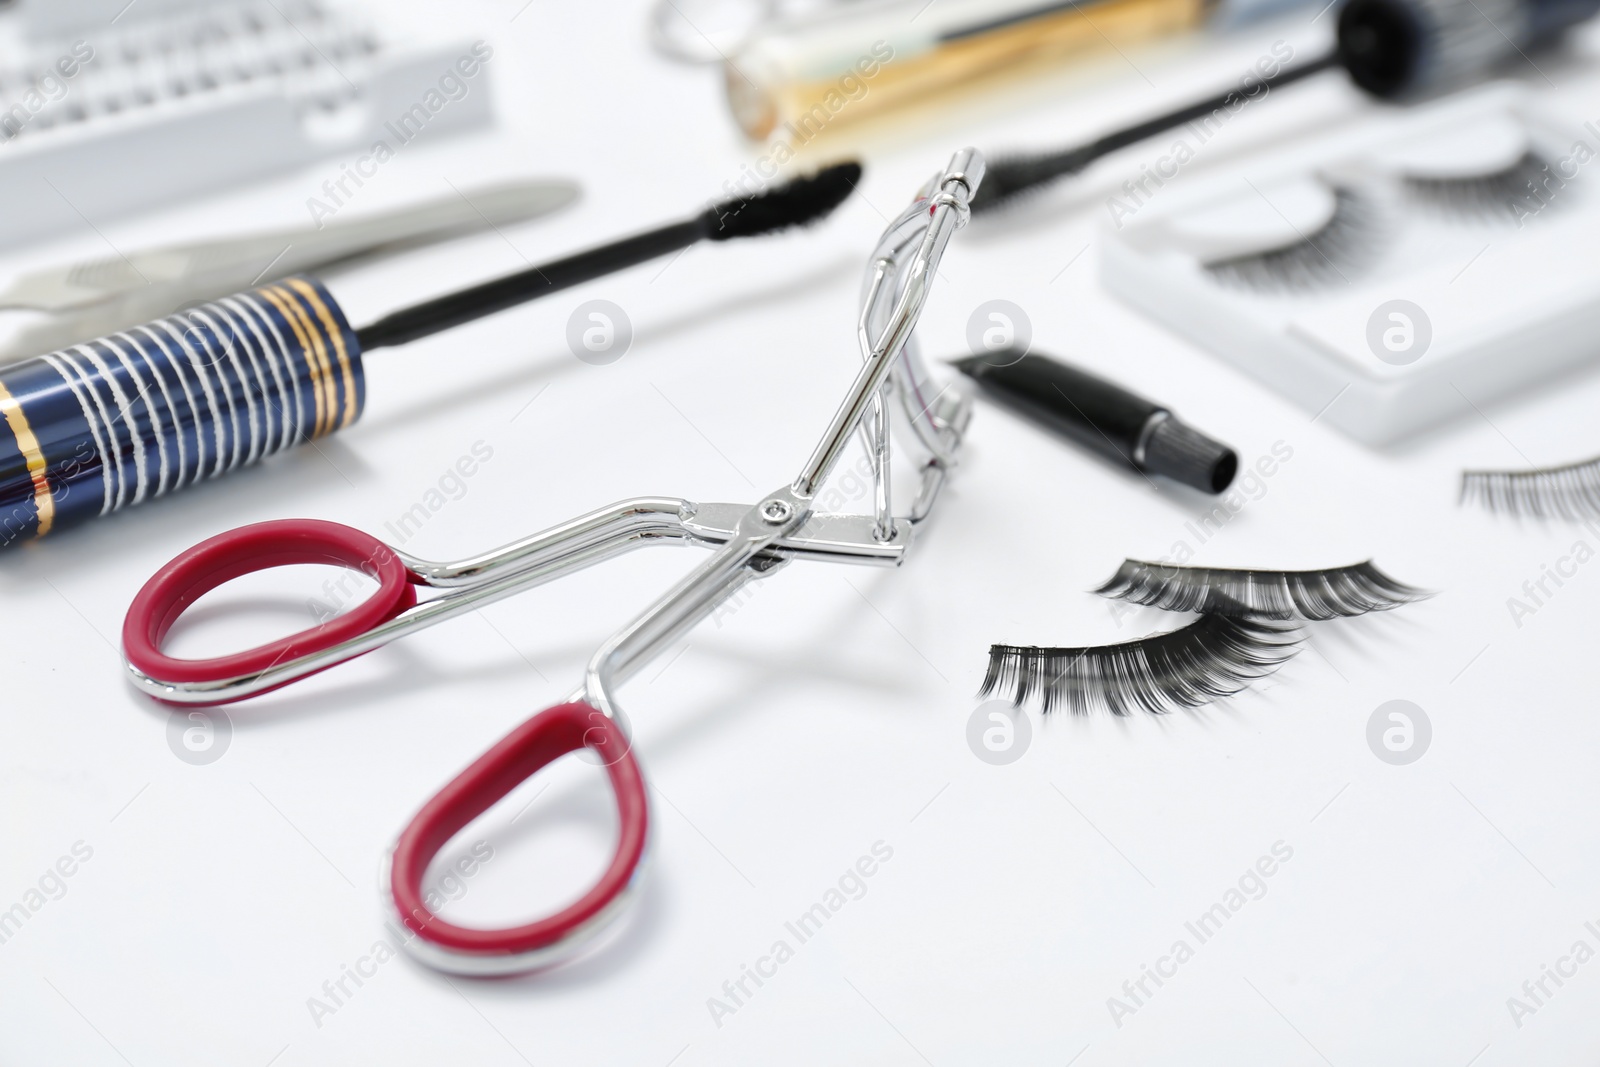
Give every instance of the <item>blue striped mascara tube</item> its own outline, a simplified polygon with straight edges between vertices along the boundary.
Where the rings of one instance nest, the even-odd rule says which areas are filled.
[[[335,300],[316,280],[294,277],[197,307],[142,326],[56,351],[0,370],[0,547],[35,537],[176,491],[349,426],[361,414],[365,391],[360,344]]]
[[[0,370],[0,549],[166,495],[350,426],[362,412],[365,396],[362,354],[412,341],[693,245],[772,233],[822,219],[849,195],[862,176],[859,164],[846,161],[756,193],[719,201],[694,216],[391,312],[358,330],[351,328],[337,302],[318,281],[296,276],[194,307],[166,318],[72,346]]]

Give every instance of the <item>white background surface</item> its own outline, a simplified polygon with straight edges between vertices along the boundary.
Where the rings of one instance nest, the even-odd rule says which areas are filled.
[[[1385,454],[1364,449],[1101,294],[1094,273],[1095,195],[1065,193],[952,245],[921,332],[929,356],[962,355],[966,320],[980,301],[1004,297],[1028,309],[1038,349],[1071,358],[1165,402],[1254,461],[1282,441],[1294,454],[1219,533],[1202,544],[1186,530],[1205,502],[1113,470],[986,405],[977,412],[965,462],[910,563],[897,573],[794,564],[622,690],[653,792],[652,869],[641,909],[620,939],[585,960],[539,977],[452,981],[398,958],[318,1021],[307,1004],[381,937],[375,869],[391,838],[435,789],[516,723],[570,691],[592,649],[700,557],[695,552],[644,552],[435,629],[285,691],[231,709],[231,747],[211,766],[188,766],[167,747],[167,713],[124,686],[116,645],[124,610],[144,579],[183,547],[237,524],[296,515],[338,520],[381,534],[479,440],[494,456],[405,547],[432,558],[469,554],[627,495],[752,502],[801,464],[853,375],[857,278],[878,231],[956,146],[1059,143],[1242,71],[1270,38],[1106,66],[1101,95],[1057,98],[871,142],[863,193],[817,230],[762,242],[701,248],[369,360],[367,414],[348,432],[201,489],[35,545],[0,560],[4,730],[0,740],[0,908],[11,906],[79,840],[94,854],[0,951],[0,1061],[9,1064],[938,1064],[1581,1064],[1597,1055],[1600,962],[1589,962],[1518,1028],[1505,1002],[1600,922],[1593,633],[1600,564],[1588,564],[1518,629],[1505,602],[1589,532],[1500,521],[1454,505],[1459,469],[1564,462],[1593,454],[1600,380],[1582,376]],[[716,74],[655,59],[642,40],[642,10],[534,3],[451,4],[450,26],[491,40],[499,129],[407,148],[349,210],[371,210],[506,175],[547,172],[581,179],[586,199],[565,215],[343,273],[330,281],[353,319],[695,210],[754,155],[725,116]],[[989,643],[1079,644],[1128,639],[1180,621],[1145,611],[1119,617],[1089,593],[1125,557],[1161,557],[1184,539],[1211,565],[1311,568],[1365,559],[1440,596],[1390,615],[1315,627],[1308,649],[1265,684],[1228,704],[1163,719],[1034,721],[1032,748],[1006,768],[980,763],[964,741]],[[609,851],[610,802],[592,768],[574,762],[511,797],[456,842],[491,841],[495,852],[449,915],[499,925],[555,906],[595,875]],[[117,247],[306,219],[305,203],[335,164],[101,229]],[[298,628],[325,575],[292,573],[254,584],[176,636],[191,654]],[[878,841],[894,852],[854,899],[720,1027],[707,1004]],[[1133,1015],[1115,1023],[1106,1002],[1159,957],[1279,841],[1293,857]],[[571,309],[593,297],[622,304],[638,332],[631,352],[607,368],[579,363],[562,339]],[[1364,738],[1373,709],[1397,697],[1417,702],[1434,724],[1431,750],[1405,768],[1380,762]],[[1331,81],[1248,117],[1255,132],[1366,107]],[[5,261],[6,268],[105,250],[89,231]]]

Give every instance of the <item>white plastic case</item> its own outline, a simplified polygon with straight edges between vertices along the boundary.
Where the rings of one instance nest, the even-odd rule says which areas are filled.
[[[381,139],[395,152],[426,124],[427,135],[484,124],[492,113],[487,73],[462,78],[454,65],[474,47],[470,38],[428,40],[383,7],[360,0],[19,0],[0,13],[0,198],[0,247],[102,224],[130,212],[229,187],[242,180],[300,167],[325,156],[366,152]]]
[[[1100,255],[1101,280],[1112,293],[1254,376],[1359,441],[1380,445],[1472,411],[1600,353],[1600,127],[1584,120],[1569,99],[1560,105],[1520,85],[1497,82],[1435,103],[1379,113],[1370,120],[1243,159],[1189,181],[1129,185],[1120,197]],[[1495,173],[1531,151],[1550,167],[1516,174],[1515,186],[1534,176],[1519,206],[1477,212],[1455,208],[1414,188],[1412,181]],[[1302,255],[1280,288],[1244,283],[1215,268],[1216,261],[1295,243],[1316,233],[1338,209],[1345,212],[1336,231],[1319,239],[1327,254]],[[1271,278],[1271,270],[1255,259],[1253,273]]]

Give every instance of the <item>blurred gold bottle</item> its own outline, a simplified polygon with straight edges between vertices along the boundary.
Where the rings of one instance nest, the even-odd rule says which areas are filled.
[[[1207,20],[1215,0],[1090,0],[1006,5],[987,0],[873,5],[866,16],[849,13],[798,29],[788,28],[754,38],[724,64],[727,95],[737,123],[750,138],[806,142],[829,126],[882,113],[929,94],[1023,67],[1044,68],[1078,54],[1097,52],[1195,28]]]

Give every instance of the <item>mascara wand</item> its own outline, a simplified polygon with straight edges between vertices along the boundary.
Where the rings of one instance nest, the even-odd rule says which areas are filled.
[[[724,200],[686,219],[395,311],[362,328],[353,330],[332,294],[316,279],[295,276],[190,308],[172,316],[5,367],[0,375],[0,548],[158,497],[349,426],[359,417],[366,396],[362,355],[377,348],[400,345],[697,244],[768,234],[818,221],[847,199],[861,178],[861,165],[847,161],[755,194]]]
[[[1220,112],[1235,112],[1244,102],[1332,68],[1343,69],[1356,87],[1379,99],[1394,101],[1409,99],[1472,81],[1499,64],[1553,38],[1600,10],[1600,0],[1513,0],[1498,26],[1471,0],[1348,0],[1340,12],[1333,51],[1263,78],[1249,94],[1237,88],[1064,150],[991,161],[984,183],[971,205],[974,212],[988,212],[1059,179],[1079,172],[1102,157],[1160,133]]]
[[[667,225],[453,293],[393,313],[355,332],[362,351],[405,343],[656,258],[682,250],[701,241],[719,241],[764,235],[815,221],[829,214],[850,195],[860,180],[862,168],[857,162],[844,162],[762,193],[723,201],[689,219]]]

